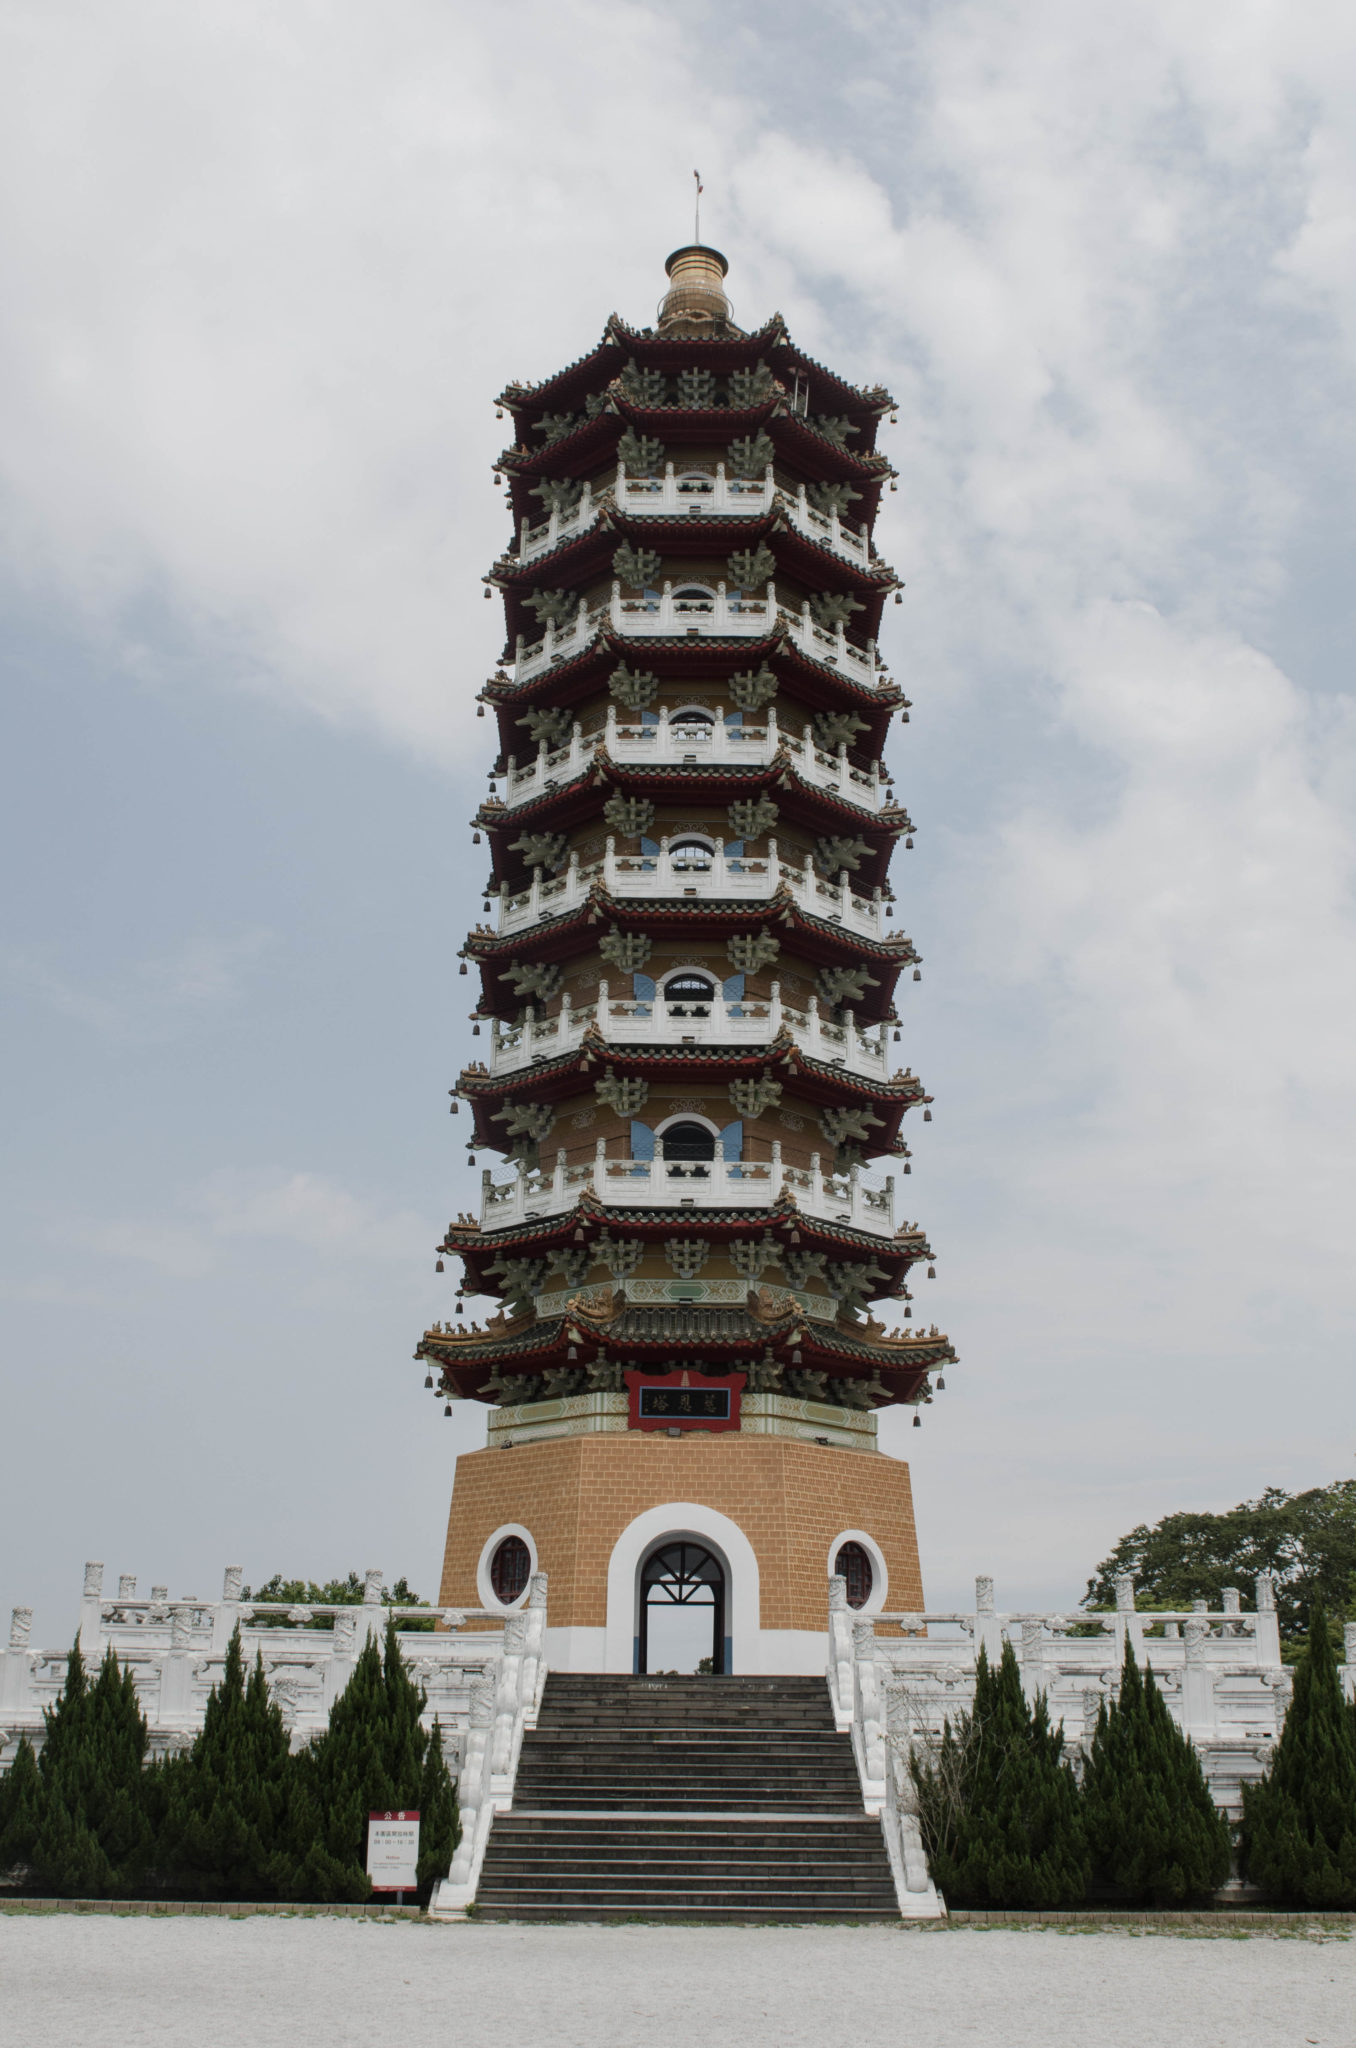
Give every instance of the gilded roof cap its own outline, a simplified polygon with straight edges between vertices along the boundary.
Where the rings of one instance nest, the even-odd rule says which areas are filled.
[[[719,251],[699,243],[681,247],[668,257],[665,267],[671,283],[658,311],[657,321],[660,333],[710,333],[732,323],[731,306],[723,286],[729,263]]]

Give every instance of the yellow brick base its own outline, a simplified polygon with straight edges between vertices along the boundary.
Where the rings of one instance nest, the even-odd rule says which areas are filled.
[[[608,1613],[609,1572],[619,1540],[638,1517],[647,1516],[658,1540],[665,1504],[695,1504],[736,1525],[756,1557],[758,1631],[825,1634],[830,1550],[845,1531],[861,1531],[875,1546],[888,1574],[888,1609],[918,1611],[924,1604],[908,1466],[888,1456],[737,1433],[672,1438],[632,1431],[535,1442],[465,1454],[457,1460],[440,1591],[441,1605],[457,1608],[485,1605],[478,1575],[491,1536],[510,1524],[530,1533],[538,1569],[548,1574],[549,1631],[630,1631],[630,1618]],[[675,1533],[692,1520],[675,1511]],[[613,1570],[613,1605],[621,1597]]]

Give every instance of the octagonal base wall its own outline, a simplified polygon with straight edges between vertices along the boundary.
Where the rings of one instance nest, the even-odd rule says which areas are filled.
[[[737,1674],[821,1672],[827,1661],[827,1578],[839,1543],[860,1541],[872,1561],[873,1585],[864,1611],[922,1609],[923,1596],[908,1465],[882,1454],[738,1433],[673,1438],[631,1431],[534,1442],[465,1454],[457,1460],[440,1591],[442,1606],[497,1607],[488,1576],[489,1556],[505,1532],[525,1537],[535,1570],[549,1574],[547,1660],[555,1669],[627,1672],[636,1668],[640,1568],[646,1556],[667,1539],[687,1536],[716,1550],[725,1561],[731,1667]]]

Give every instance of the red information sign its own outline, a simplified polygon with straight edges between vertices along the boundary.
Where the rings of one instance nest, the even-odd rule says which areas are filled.
[[[740,1428],[740,1400],[747,1376],[742,1372],[710,1377],[685,1368],[667,1374],[627,1371],[624,1375],[629,1395],[628,1427],[644,1431],[659,1431],[696,1429],[717,1432]]]

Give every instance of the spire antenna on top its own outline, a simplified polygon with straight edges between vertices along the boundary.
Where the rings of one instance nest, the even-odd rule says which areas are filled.
[[[694,205],[694,244],[701,245],[700,227],[700,198],[704,189],[699,171],[694,170],[693,174],[696,185],[696,189]]]

